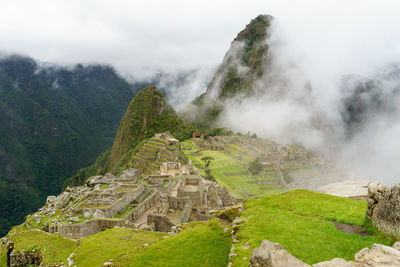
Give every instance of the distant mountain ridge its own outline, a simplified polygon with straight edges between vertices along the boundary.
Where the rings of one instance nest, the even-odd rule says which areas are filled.
[[[40,64],[28,57],[14,55],[0,58],[0,126],[0,185],[0,235],[5,233],[11,226],[22,221],[25,214],[41,205],[47,195],[59,193],[64,180],[75,173],[80,168],[93,163],[97,155],[111,146],[118,124],[130,101],[139,88],[133,86],[123,79],[110,66],[94,65],[83,66],[79,64],[69,68]]]

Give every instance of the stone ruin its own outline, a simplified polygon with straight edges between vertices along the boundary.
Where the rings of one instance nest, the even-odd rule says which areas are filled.
[[[13,267],[28,266],[40,266],[43,260],[43,257],[40,250],[35,250],[37,249],[26,251],[25,250],[19,251],[15,251],[14,248],[14,242],[9,242],[7,238],[4,238],[7,240],[3,240],[3,244],[7,244],[7,257],[6,262],[7,260],[7,266]]]
[[[385,185],[378,182],[371,182],[368,187],[368,206],[366,214],[366,217],[372,220],[373,224],[382,232],[386,235],[395,237],[396,239],[400,239],[400,183],[395,185],[391,188]]]
[[[179,225],[192,221],[207,220],[217,210],[237,204],[239,200],[229,193],[226,188],[220,186],[216,183],[204,179],[190,163],[183,166],[177,162],[166,162],[160,166],[160,172],[150,175],[139,175],[137,169],[126,169],[118,178],[109,173],[102,175],[90,177],[84,186],[74,187],[69,187],[58,197],[48,196],[46,205],[36,213],[28,217],[25,223],[28,227],[41,229],[50,233],[58,233],[63,236],[74,239],[79,239],[116,226],[143,230],[173,232],[179,230]]]

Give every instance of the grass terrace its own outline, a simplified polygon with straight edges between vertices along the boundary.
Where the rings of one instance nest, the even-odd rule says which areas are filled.
[[[305,190],[294,190],[282,194],[256,199],[252,198],[245,202],[245,210],[241,213],[240,218],[249,219],[238,228],[237,238],[240,242],[235,244],[237,257],[234,257],[234,266],[248,266],[251,253],[254,248],[259,246],[264,239],[279,243],[288,251],[301,260],[309,264],[330,260],[337,257],[353,261],[355,253],[365,247],[370,247],[375,243],[380,243],[391,245],[391,241],[369,227],[365,220],[366,201],[355,200],[317,193]],[[371,235],[364,236],[355,233],[351,234],[338,230],[331,221],[339,222],[355,226],[366,226],[365,231]],[[250,249],[241,248],[246,244],[250,245]]]

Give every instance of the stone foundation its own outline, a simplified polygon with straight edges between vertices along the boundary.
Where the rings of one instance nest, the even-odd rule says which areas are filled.
[[[77,239],[92,235],[105,230],[112,228],[116,226],[125,227],[129,226],[121,219],[94,219],[82,223],[70,225],[57,225],[57,229],[53,229],[61,235],[73,239]]]

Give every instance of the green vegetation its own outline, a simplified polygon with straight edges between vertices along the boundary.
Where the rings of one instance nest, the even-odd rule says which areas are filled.
[[[248,168],[248,170],[252,175],[256,175],[260,173],[263,169],[263,165],[261,163],[259,159],[255,159],[257,160],[252,161]]]
[[[131,102],[122,120],[112,147],[111,154],[104,170],[116,173],[133,158],[125,156],[128,155],[133,155],[141,141],[151,137],[156,133],[169,131],[174,135],[181,140],[190,138],[192,133],[196,129],[181,120],[170,105],[163,98],[162,93],[153,86],[147,86],[136,95]]]
[[[11,56],[0,59],[0,202],[0,236],[5,235],[11,226],[22,222],[26,214],[33,211],[43,204],[47,196],[60,193],[65,179],[71,176],[81,168],[92,164],[97,156],[111,146],[120,120],[137,89],[118,76],[112,68],[98,65],[84,66],[80,65],[70,68],[40,66],[31,58],[16,56]]]
[[[189,122],[200,129],[209,129],[217,125],[214,125],[216,120],[223,109],[223,104],[218,100],[208,97],[206,92],[192,101],[193,105],[189,105],[184,108],[179,114],[185,121]]]
[[[214,158],[210,156],[206,156],[200,159],[205,163],[205,167],[208,168],[210,165],[212,160],[214,160]]]
[[[337,230],[332,221],[335,221],[358,226],[368,226],[364,219],[367,202],[317,193],[305,190],[294,190],[282,194],[256,199],[250,199],[245,202],[245,210],[241,213],[240,218],[249,219],[239,227],[237,238],[240,242],[236,246],[235,252],[238,256],[234,258],[234,266],[248,266],[252,249],[259,246],[264,239],[279,243],[286,249],[295,256],[309,264],[314,264],[321,261],[325,261],[337,257],[352,260],[357,252],[365,247],[369,247],[374,243],[383,243],[391,246],[390,241],[377,234],[369,236],[363,236],[356,234],[350,234]],[[250,250],[241,248],[246,242],[251,246]]]
[[[129,261],[129,266],[217,266],[226,266],[228,263],[228,256],[231,245],[231,237],[229,231],[224,232],[222,227],[217,220],[212,220],[205,223],[199,222],[195,222],[184,225],[184,230],[176,236],[171,236],[157,243],[141,253],[136,255],[133,259]]]
[[[44,258],[44,264],[62,264],[67,265],[67,259],[70,254],[76,249],[76,242],[65,238],[57,234],[49,234],[41,231],[24,229],[20,226],[15,228],[8,234],[8,238],[14,242],[15,246],[15,251],[29,250],[36,249],[40,250]],[[0,251],[0,266],[6,266],[6,249],[4,246]]]
[[[282,192],[278,180],[276,180],[276,185],[272,185],[270,189],[265,186],[258,185],[256,180],[266,180],[267,178],[258,176],[250,178],[246,171],[247,162],[255,161],[246,153],[245,149],[237,145],[229,144],[230,150],[225,149],[221,151],[215,150],[209,150],[204,148],[199,149],[196,144],[200,146],[205,143],[202,141],[187,140],[181,143],[183,151],[188,158],[192,160],[193,165],[199,169],[202,175],[206,177],[211,176],[221,185],[226,187],[231,193],[240,198],[244,198],[255,195],[259,196],[263,196]],[[206,163],[208,163],[201,159],[210,157],[213,158],[212,164],[212,168],[208,168]],[[273,170],[269,170],[276,179],[276,171],[272,169]],[[267,168],[262,170],[268,170]],[[208,174],[208,169],[210,173]]]
[[[66,263],[67,259],[74,251],[74,263],[78,266],[100,266],[111,259],[116,266],[223,266],[227,265],[231,241],[230,231],[224,232],[217,219],[205,222],[195,222],[182,225],[183,229],[178,235],[172,235],[168,233],[134,230],[116,227],[82,239],[78,243],[62,237],[56,234],[49,234],[34,230],[27,230],[20,226],[11,231],[8,237],[15,242],[17,250],[36,248],[42,250],[45,264]],[[0,266],[4,266],[6,261],[6,252],[4,246],[0,252]]]

